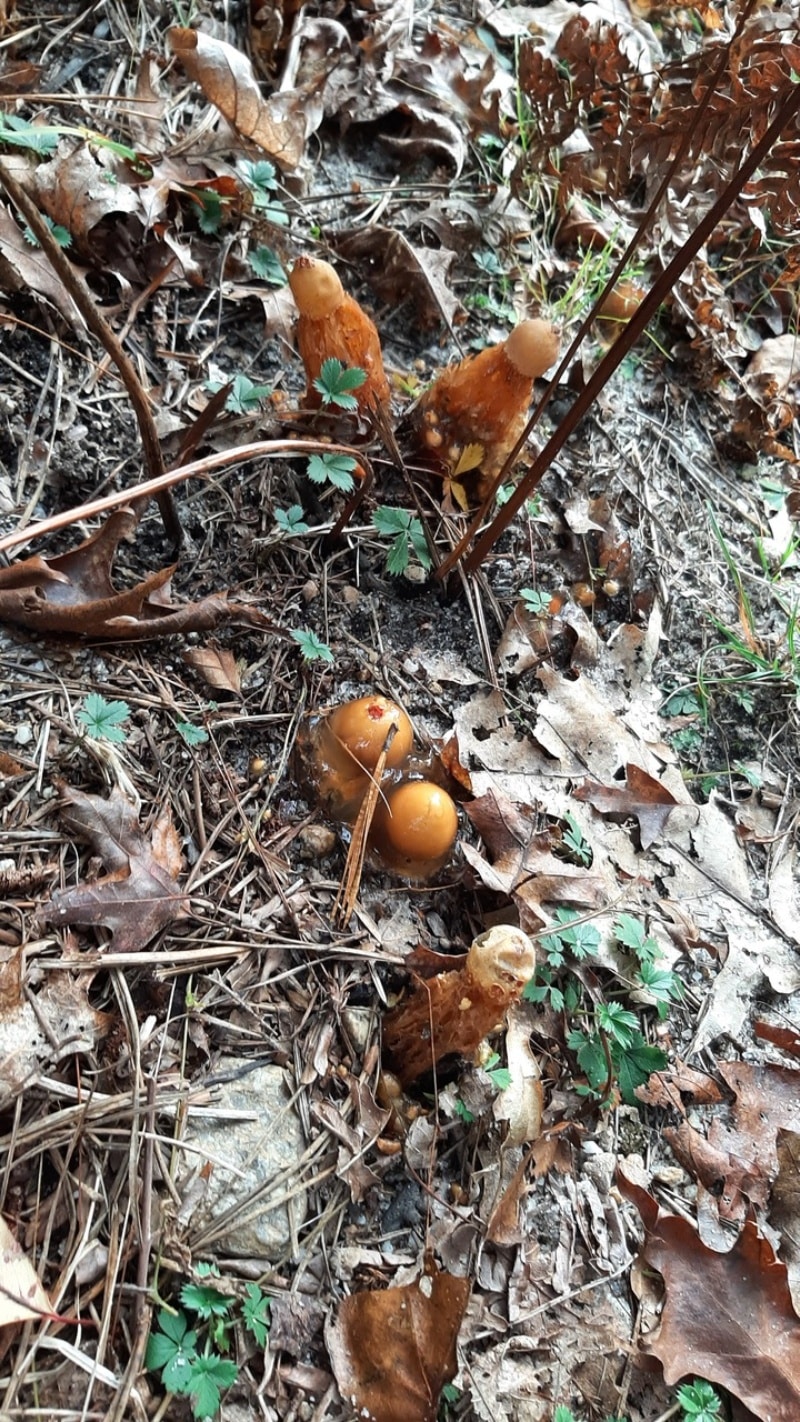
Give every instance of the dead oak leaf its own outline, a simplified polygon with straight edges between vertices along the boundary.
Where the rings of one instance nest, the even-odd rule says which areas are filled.
[[[795,1422],[800,1414],[800,1321],[794,1311],[785,1266],[778,1261],[769,1242],[758,1234],[755,1224],[748,1219],[734,1248],[724,1255],[704,1246],[690,1223],[681,1217],[667,1216],[659,1218],[643,1249],[643,1261],[662,1275],[666,1288],[666,1299],[657,1335],[645,1339],[646,1349],[660,1359],[669,1386],[688,1376],[699,1376],[726,1388],[764,1422]]]
[[[573,790],[574,799],[587,802],[601,814],[613,819],[623,820],[632,816],[638,820],[642,849],[646,850],[664,834],[670,815],[680,804],[661,782],[634,763],[629,763],[625,766],[627,786],[606,786],[597,781],[587,780]]]
[[[355,1293],[342,1302],[335,1321],[326,1327],[326,1340],[336,1380],[343,1398],[362,1416],[382,1422],[435,1422],[441,1388],[457,1371],[456,1342],[470,1292],[469,1280],[442,1272],[425,1275],[413,1284],[379,1291]]]
[[[158,570],[128,590],[116,591],[110,572],[119,542],[136,528],[139,514],[130,507],[115,510],[97,532],[69,552],[48,559],[37,554],[0,570],[0,621],[42,633],[120,641],[137,641],[193,631],[209,631],[228,621],[240,620],[267,630],[275,630],[275,624],[257,609],[232,602],[224,594],[210,595],[195,603],[173,604],[169,597],[174,566]]]
[[[244,54],[225,42],[184,27],[172,27],[168,33],[170,46],[191,79],[199,84],[205,94],[237,132],[254,143],[284,168],[295,168],[302,158],[305,145],[306,127],[297,94],[279,94],[266,101],[262,95],[251,64]]]
[[[47,921],[58,925],[103,926],[112,932],[114,951],[129,952],[143,948],[163,927],[188,914],[188,902],[176,880],[182,863],[178,838],[168,807],[162,812],[148,836],[142,832],[134,806],[115,788],[108,799],[60,786],[61,816],[65,829],[88,842],[110,872],[96,882],[79,884],[76,888],[56,891],[43,911]]]
[[[549,922],[550,916],[543,908],[544,904],[596,907],[608,901],[610,888],[601,877],[556,856],[552,851],[550,834],[535,830],[530,807],[518,805],[496,788],[465,806],[465,810],[481,836],[491,857],[491,862],[466,842],[462,846],[464,855],[487,887],[512,898],[519,908],[521,926],[525,932],[535,932]]]

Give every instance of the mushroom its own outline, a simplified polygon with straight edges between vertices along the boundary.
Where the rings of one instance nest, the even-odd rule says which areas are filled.
[[[535,943],[519,928],[499,925],[476,937],[461,968],[424,980],[416,978],[408,996],[385,1016],[383,1027],[384,1063],[405,1087],[449,1053],[472,1056],[485,1036],[500,1026],[509,1007],[517,1001],[536,967]]]
[[[307,382],[306,403],[314,409],[320,406],[323,397],[313,384],[320,376],[324,362],[331,358],[339,360],[346,367],[363,369],[366,375],[364,383],[352,392],[362,413],[366,413],[376,406],[389,409],[390,391],[384,370],[379,337],[375,325],[354,299],[346,293],[334,268],[326,261],[302,255],[295,262],[289,277],[289,283],[300,314],[296,330],[297,345],[305,367]]]
[[[534,380],[551,367],[558,357],[560,344],[558,332],[550,322],[539,318],[521,321],[505,341],[490,347],[443,371],[422,398],[415,412],[416,439],[423,452],[432,453],[450,478],[480,466],[479,495],[491,485],[525,426]]]

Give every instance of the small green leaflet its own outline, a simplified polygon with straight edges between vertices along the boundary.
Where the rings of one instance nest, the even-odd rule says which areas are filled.
[[[358,407],[358,402],[350,392],[361,387],[366,380],[366,373],[358,367],[349,368],[344,366],[342,362],[334,358],[329,358],[323,362],[319,377],[313,381],[314,388],[323,396],[323,405],[333,404],[344,410],[355,411]]]
[[[61,129],[50,126],[36,126],[23,119],[11,114],[2,114],[0,118],[0,143],[20,147],[44,156],[53,154],[56,149]]]
[[[259,385],[254,383],[245,375],[240,373],[234,377],[231,390],[225,402],[225,408],[232,412],[240,414],[252,413],[258,410],[263,400],[272,394],[272,387],[268,385]]]
[[[305,629],[294,629],[291,634],[293,638],[298,644],[304,660],[308,662],[319,661],[330,663],[334,662],[334,655],[330,647],[319,639],[312,631]]]
[[[184,1390],[190,1399],[194,1416],[199,1419],[212,1418],[220,1408],[222,1390],[232,1386],[237,1377],[237,1365],[231,1360],[223,1359],[215,1354],[211,1354],[196,1356],[193,1364],[190,1385]]]
[[[415,555],[423,568],[429,569],[432,563],[421,522],[407,510],[390,506],[380,506],[373,513],[373,525],[379,534],[391,537],[392,541],[387,556],[387,572],[394,576],[402,574],[409,565],[411,553]]]
[[[185,1283],[180,1292],[181,1303],[192,1310],[202,1319],[209,1319],[213,1317],[225,1317],[229,1314],[231,1306],[231,1299],[212,1286],[190,1283]]]
[[[259,1347],[264,1347],[267,1341],[270,1318],[270,1299],[260,1291],[257,1285],[251,1283],[246,1286],[246,1296],[242,1304],[242,1313],[245,1325],[253,1335]]]
[[[187,746],[194,748],[206,743],[209,738],[208,733],[204,728],[196,726],[192,723],[183,721],[175,723],[176,729],[179,733]]]
[[[535,615],[540,616],[548,613],[553,594],[530,588],[522,588],[519,595],[525,609]]]
[[[306,472],[314,484],[323,484],[328,482],[341,492],[350,492],[354,484],[352,473],[356,466],[356,460],[348,455],[329,453],[331,454],[313,455],[309,458]]]
[[[72,236],[66,228],[56,223],[47,215],[42,215],[50,233],[60,248],[65,249],[72,244]],[[32,229],[26,225],[23,231],[24,240],[32,247],[39,247],[39,241]]]
[[[123,701],[106,701],[104,697],[97,693],[90,693],[86,698],[83,706],[77,714],[77,718],[85,728],[88,735],[95,739],[102,739],[119,744],[125,742],[127,734],[122,728],[123,723],[130,718],[130,707]]]
[[[264,245],[260,245],[249,253],[249,262],[255,276],[273,286],[280,287],[287,285],[287,277],[280,260],[272,249]]]
[[[275,508],[275,520],[280,530],[287,534],[301,534],[309,531],[309,526],[304,519],[304,510],[298,503],[285,509]]]
[[[198,1334],[193,1330],[189,1330],[186,1316],[180,1310],[176,1315],[162,1308],[158,1315],[159,1332],[151,1333],[147,1346],[146,1357],[146,1367],[153,1371],[161,1371],[163,1384],[172,1392],[181,1393],[189,1385],[196,1356],[195,1349]]]

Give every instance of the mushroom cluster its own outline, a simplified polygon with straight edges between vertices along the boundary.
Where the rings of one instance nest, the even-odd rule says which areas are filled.
[[[424,881],[434,876],[445,864],[455,843],[458,827],[457,809],[449,794],[419,769],[414,757],[413,731],[408,716],[397,704],[382,695],[373,694],[339,705],[325,714],[311,716],[298,737],[300,779],[330,818],[349,825],[355,821],[369,788],[379,776],[377,801],[369,838],[371,850],[386,867],[408,878]]]

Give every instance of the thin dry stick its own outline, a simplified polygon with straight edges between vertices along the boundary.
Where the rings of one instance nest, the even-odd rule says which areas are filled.
[[[332,912],[334,922],[343,927],[347,924],[354,909],[360,886],[362,872],[368,845],[368,837],[381,789],[381,783],[386,764],[388,744],[380,754],[353,827],[352,835],[342,879]]]
[[[337,453],[352,456],[364,467],[369,481],[374,478],[372,465],[363,452],[347,445],[327,444],[309,439],[287,439],[256,442],[216,453],[133,486],[85,503],[36,523],[25,529],[18,529],[0,540],[0,553],[49,533],[140,499],[152,497],[192,477],[201,477],[226,466],[264,456],[293,457],[300,454]]]
[[[21,212],[49,261],[90,330],[114,362],[130,399],[138,425],[147,470],[154,480],[164,473],[164,463],[161,447],[148,399],[132,363],[112,329],[100,312],[86,284],[59,246],[38,209],[23,187],[10,171],[6,162],[0,158],[0,181],[17,209]],[[181,527],[169,486],[161,486],[155,493],[166,532],[171,541],[178,547],[182,539]]]
[[[658,278],[626,326],[625,330],[609,350],[579,395],[510,498],[478,540],[465,563],[466,572],[472,571],[481,564],[550,466],[569,436],[594,402],[674,285],[681,273],[701,248],[762,162],[782,131],[800,109],[800,85],[797,85],[781,106],[775,118],[748,157],[736,170],[720,196]],[[443,577],[463,553],[464,539],[437,570],[437,577]],[[465,541],[473,535],[471,527]]]

